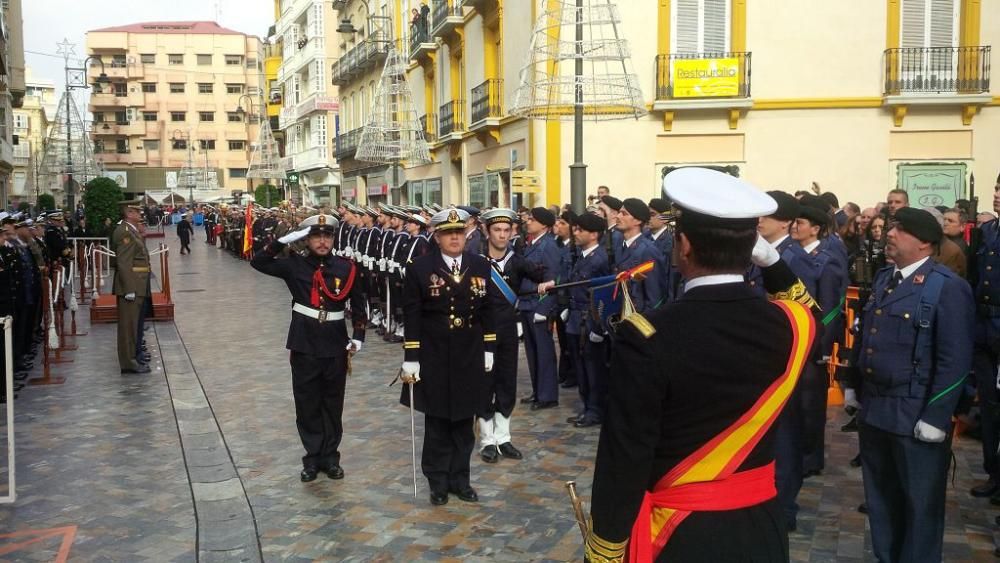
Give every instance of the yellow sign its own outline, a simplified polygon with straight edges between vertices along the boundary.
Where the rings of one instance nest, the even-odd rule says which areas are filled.
[[[513,172],[512,191],[519,193],[542,193],[542,186],[540,176],[536,171],[523,170],[525,171],[517,171]]]
[[[730,97],[739,95],[740,81],[740,64],[738,58],[717,58],[713,59],[675,59],[672,64],[673,98],[710,97]]]

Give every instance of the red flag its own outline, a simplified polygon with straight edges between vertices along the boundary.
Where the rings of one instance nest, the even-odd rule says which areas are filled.
[[[246,258],[250,256],[252,247],[252,230],[253,220],[252,209],[252,203],[248,203],[245,213],[245,223],[243,239],[243,254]]]

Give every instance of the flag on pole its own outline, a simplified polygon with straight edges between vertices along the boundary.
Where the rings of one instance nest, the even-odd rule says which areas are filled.
[[[252,247],[252,226],[253,222],[252,207],[253,203],[248,203],[245,213],[245,222],[243,238],[243,254],[245,257],[249,257]]]

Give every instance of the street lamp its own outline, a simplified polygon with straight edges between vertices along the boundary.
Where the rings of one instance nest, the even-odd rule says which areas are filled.
[[[248,112],[243,108],[242,101],[246,98],[248,102],[249,115],[257,115],[255,112],[255,102],[254,97],[249,94],[243,94],[239,97],[236,112],[245,124],[247,141],[246,142],[247,164],[247,175],[246,180],[248,193],[253,194],[252,178],[249,176],[251,156],[250,151],[251,140],[250,129],[250,121],[248,118]],[[266,207],[271,208],[270,193],[270,189],[267,189],[266,202]]]
[[[101,70],[93,85],[95,92],[99,92],[103,85],[112,82],[107,75],[103,60],[96,56],[89,56],[84,59],[81,67],[69,67],[69,54],[72,50],[66,50],[65,55],[65,64],[64,68],[66,88],[67,92],[65,117],[67,149],[67,187],[66,191],[67,205],[71,213],[76,213],[73,173],[72,140],[70,119],[71,107],[71,98],[70,91],[76,89],[90,89],[86,81],[86,75],[88,63],[93,60],[100,64]],[[79,75],[72,75],[75,80],[71,80],[71,72],[80,73]]]

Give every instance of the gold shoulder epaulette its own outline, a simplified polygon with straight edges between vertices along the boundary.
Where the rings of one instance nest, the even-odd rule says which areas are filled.
[[[623,321],[632,324],[635,329],[646,339],[650,338],[656,333],[656,329],[653,326],[645,317],[638,313],[632,313],[623,319]]]
[[[784,291],[781,291],[768,295],[772,301],[783,300],[795,301],[809,308],[818,307],[818,305],[807,289],[804,283],[800,280],[796,278],[796,282]]]

